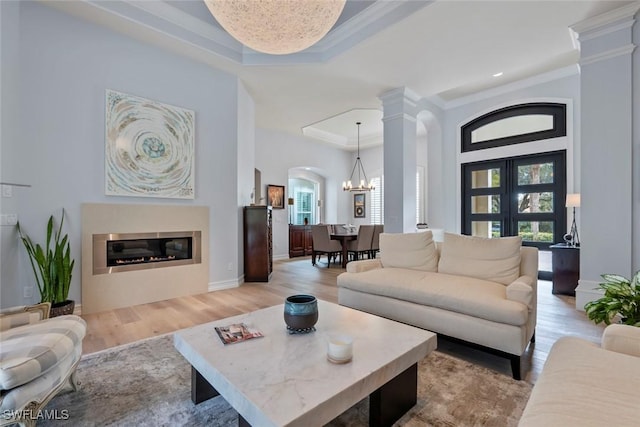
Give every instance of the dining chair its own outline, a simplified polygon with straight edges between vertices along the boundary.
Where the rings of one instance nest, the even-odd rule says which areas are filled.
[[[340,242],[335,240],[330,240],[330,225],[313,225],[311,229],[313,246],[312,253],[312,265],[316,265],[316,256],[320,258],[322,254],[326,254],[328,259],[327,267],[329,267],[332,259],[336,260],[342,249]]]
[[[372,240],[371,251],[371,255],[370,253],[371,258],[376,258],[377,254],[378,253],[380,249],[379,244],[379,237],[382,232],[384,232],[384,225],[380,224],[374,226],[374,230]]]
[[[350,241],[348,247],[349,254],[353,255],[353,260],[358,260],[360,257],[360,255],[368,254],[369,257],[372,247],[372,243],[374,231],[374,225],[360,225],[358,232],[358,236],[356,240]]]

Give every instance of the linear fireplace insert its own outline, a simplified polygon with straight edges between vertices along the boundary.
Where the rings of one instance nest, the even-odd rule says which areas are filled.
[[[97,234],[93,236],[93,274],[108,274],[118,272],[201,263],[201,231],[188,231],[183,232],[126,233]]]

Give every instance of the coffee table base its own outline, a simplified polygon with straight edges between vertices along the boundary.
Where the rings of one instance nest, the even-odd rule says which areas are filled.
[[[369,395],[369,426],[374,427],[382,427],[391,426],[417,403],[417,362]],[[191,398],[194,404],[198,404],[204,401],[219,395],[218,391],[192,366],[191,384]],[[250,427],[249,423],[238,413],[239,427]]]

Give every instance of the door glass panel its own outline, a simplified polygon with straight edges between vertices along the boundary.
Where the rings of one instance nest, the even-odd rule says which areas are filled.
[[[553,243],[553,221],[518,221],[518,235],[522,237],[523,241]]]
[[[550,184],[554,182],[554,173],[553,162],[547,163],[523,165],[517,167],[518,171],[518,185]]]
[[[493,188],[500,187],[500,169],[492,169],[478,170],[472,171],[471,176],[473,189],[480,188]]]
[[[553,192],[540,192],[542,193],[533,192],[531,193],[518,193],[518,206],[517,213],[554,213],[554,207]]]
[[[494,238],[501,236],[501,221],[471,221],[472,233],[473,236]]]
[[[482,196],[471,196],[471,210],[473,214],[500,213],[500,195],[486,195]]]

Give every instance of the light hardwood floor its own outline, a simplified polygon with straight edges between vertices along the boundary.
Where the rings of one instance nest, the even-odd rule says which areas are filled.
[[[86,354],[208,322],[283,303],[287,296],[298,293],[310,293],[321,299],[337,303],[336,277],[346,270],[333,266],[326,268],[326,257],[314,267],[309,258],[297,258],[289,260],[274,261],[274,273],[271,281],[267,283],[246,283],[236,288],[107,311],[81,316],[88,322],[88,331],[83,344],[84,353]],[[523,374],[526,381],[535,382],[553,343],[560,337],[566,335],[576,335],[593,342],[599,342],[603,327],[595,325],[588,320],[584,312],[575,310],[575,297],[552,295],[550,282],[538,281],[538,314],[535,344],[530,345],[523,358]],[[510,364],[508,360],[455,343],[439,340],[438,347],[441,351],[510,375]]]

